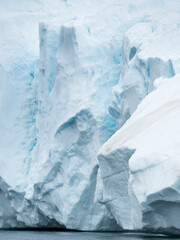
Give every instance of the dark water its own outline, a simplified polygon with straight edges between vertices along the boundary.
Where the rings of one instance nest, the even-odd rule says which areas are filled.
[[[32,231],[0,231],[0,240],[144,240],[165,240],[178,239],[180,240],[180,237],[178,238],[169,237],[161,235],[157,235],[139,234],[119,233],[99,233],[93,232],[95,233],[89,232],[52,232],[38,231],[40,232]]]

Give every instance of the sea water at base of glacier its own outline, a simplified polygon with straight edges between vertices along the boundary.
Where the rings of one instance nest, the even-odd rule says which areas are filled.
[[[171,236],[150,234],[138,233],[129,233],[109,232],[65,232],[39,231],[0,231],[0,239],[3,240],[141,240],[149,238],[149,240],[168,239],[172,239]],[[177,236],[176,239],[178,239]]]

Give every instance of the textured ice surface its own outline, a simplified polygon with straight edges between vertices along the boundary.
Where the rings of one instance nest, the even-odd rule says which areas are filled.
[[[22,1],[2,0],[0,10],[1,14],[0,23],[0,82],[1,86],[0,95],[0,153],[1,199],[4,204],[2,209],[0,227],[28,226],[43,227],[64,227],[85,230],[114,230],[124,228],[141,228],[142,224],[139,198],[133,185],[129,185],[129,159],[136,149],[126,147],[116,151],[105,159],[103,155],[99,157],[100,171],[97,156],[99,149],[131,115],[136,110],[137,106],[146,95],[154,90],[154,80],[162,76],[170,78],[179,72],[179,6],[178,1],[154,1],[138,0],[133,5],[131,1],[116,0],[110,1],[56,1]],[[156,82],[156,86],[162,85],[165,80]],[[145,206],[143,214],[150,214]],[[114,165],[109,165],[109,157]],[[7,207],[7,214],[3,209]]]
[[[180,50],[177,46],[179,41],[180,32],[179,27],[179,5],[175,6],[169,6],[168,18],[166,11],[160,11],[156,12],[151,16],[145,17],[144,21],[136,24],[129,29],[125,34],[122,49],[121,69],[121,73],[118,85],[113,88],[112,98],[109,110],[112,115],[120,127],[129,118],[143,98],[154,89],[153,84],[154,80],[161,76],[170,78],[179,72],[179,54]]]

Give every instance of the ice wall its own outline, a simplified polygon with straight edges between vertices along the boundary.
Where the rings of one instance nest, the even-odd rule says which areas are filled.
[[[28,178],[28,188],[26,194],[27,199],[36,198],[42,211],[53,215],[57,221],[61,221],[68,228],[88,230],[95,229],[118,229],[114,221],[108,216],[106,208],[95,200],[96,181],[98,170],[97,158],[96,155],[102,142],[106,141],[113,130],[115,132],[116,126],[108,113],[108,109],[103,108],[104,100],[107,101],[104,95],[98,104],[91,99],[96,98],[100,90],[98,84],[102,77],[94,78],[95,83],[90,82],[93,72],[99,71],[98,62],[93,69],[88,69],[90,63],[84,59],[81,42],[81,37],[88,35],[87,28],[83,29],[71,26],[52,27],[42,23],[40,27],[40,72],[39,95],[39,108],[37,118],[37,124],[38,140],[34,155],[35,157]],[[113,85],[115,80],[112,78],[110,83],[112,69],[104,79],[104,84],[109,84]],[[54,205],[57,210],[56,214],[52,213],[50,206]],[[101,112],[97,109],[99,104],[102,107]],[[39,169],[41,173],[40,177],[35,169]],[[104,88],[104,92],[109,91],[110,97],[110,89]],[[101,128],[106,128],[105,132],[101,132]],[[77,37],[79,32],[80,41]]]

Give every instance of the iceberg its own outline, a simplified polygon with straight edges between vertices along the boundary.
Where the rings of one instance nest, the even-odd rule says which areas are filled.
[[[0,131],[0,202],[0,228],[18,227],[61,228],[84,230],[113,230],[155,228],[161,229],[179,228],[174,222],[173,213],[175,209],[172,205],[171,217],[165,211],[160,218],[159,200],[164,201],[162,195],[175,201],[178,194],[175,178],[170,177],[173,172],[169,173],[167,181],[162,184],[153,184],[151,191],[145,183],[141,188],[142,178],[148,182],[151,175],[150,166],[159,165],[153,169],[157,174],[162,166],[161,175],[167,168],[160,162],[156,163],[156,159],[166,159],[170,154],[167,150],[162,157],[157,144],[156,155],[152,147],[143,151],[141,140],[135,138],[140,132],[149,145],[147,133],[151,142],[155,136],[158,145],[158,137],[154,128],[148,133],[148,125],[165,115],[169,116],[179,102],[169,102],[176,100],[177,93],[166,93],[172,86],[172,91],[178,91],[179,56],[179,12],[178,1],[157,1],[139,0],[132,4],[131,1],[118,0],[108,1],[64,1],[56,0],[52,2],[48,0],[27,2],[23,0],[18,5],[10,0],[2,2],[0,9],[2,16],[0,20],[0,49],[1,53],[0,64]],[[155,107],[162,103],[166,105],[156,112]],[[157,102],[150,96],[158,97]],[[164,130],[160,123],[157,128]],[[171,220],[164,222],[166,216]],[[140,173],[136,174],[135,165]],[[141,159],[137,160],[139,151]],[[170,163],[175,167],[175,161]],[[150,99],[146,106],[146,99]],[[171,122],[170,117],[166,125]],[[172,147],[176,145],[172,140]]]

